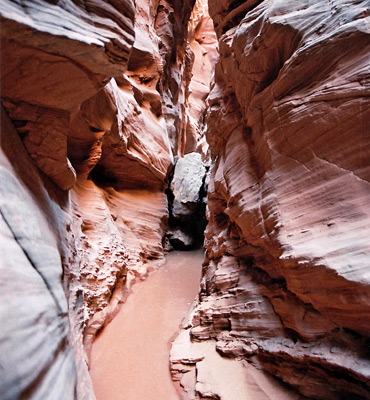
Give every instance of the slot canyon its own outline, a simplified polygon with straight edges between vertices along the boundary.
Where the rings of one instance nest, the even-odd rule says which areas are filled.
[[[370,400],[370,1],[359,0],[0,0],[1,56],[0,209],[0,400],[67,400]]]

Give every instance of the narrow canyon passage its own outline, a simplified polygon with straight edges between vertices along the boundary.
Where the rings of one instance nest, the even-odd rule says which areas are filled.
[[[356,400],[370,400],[370,0],[87,0],[0,0],[0,400],[180,400]],[[204,244],[204,252],[181,252]],[[166,263],[163,255],[172,249]]]
[[[170,343],[179,328],[181,321],[187,312],[198,291],[203,257],[203,250],[187,252],[173,252],[166,256],[167,263],[159,269],[149,274],[147,279],[134,285],[133,291],[114,319],[100,334],[93,345],[90,372],[97,400],[134,400],[139,399],[152,400],[170,400],[179,398],[171,380],[169,369],[169,349]]]

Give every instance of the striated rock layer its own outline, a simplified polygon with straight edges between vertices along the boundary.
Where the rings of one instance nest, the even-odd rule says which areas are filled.
[[[0,4],[1,28],[1,99],[2,103],[1,152],[1,258],[1,362],[0,398],[94,399],[86,364],[90,347],[97,332],[113,317],[119,303],[125,299],[133,282],[144,277],[154,261],[163,259],[163,241],[168,221],[168,206],[165,192],[175,156],[182,156],[201,147],[205,159],[207,151],[203,136],[205,100],[209,90],[216,41],[206,9],[198,5],[193,11],[194,1],[68,1],[58,2],[26,0],[22,2],[4,1]],[[201,80],[202,66],[206,67],[206,78]],[[192,49],[196,40],[199,45],[197,55]],[[191,109],[188,100],[191,93],[194,98]],[[213,50],[208,53],[205,49],[211,45]]]
[[[205,102],[217,57],[216,38],[206,3],[200,0],[116,1],[6,1],[1,2],[1,96],[2,100],[0,169],[1,283],[1,375],[0,398],[94,399],[86,366],[86,354],[96,333],[112,318],[119,303],[124,300],[133,281],[144,276],[163,255],[163,238],[167,229],[168,209],[165,191],[175,158],[197,150],[207,162],[206,132],[213,163],[208,196],[208,224],[201,291],[179,351],[175,351],[174,370],[191,397],[235,397],[218,380],[227,364],[239,376],[255,374],[240,390],[254,389],[264,369],[302,394],[289,391],[289,397],[317,399],[369,399],[370,364],[369,185],[369,7],[367,1],[289,1],[285,0],[209,1],[209,10],[217,33],[220,56],[205,118]],[[239,362],[223,362],[208,341],[202,348],[188,341],[188,332],[194,340],[216,339],[216,351]],[[276,382],[264,394],[273,399]],[[196,355],[187,357],[186,347]]]
[[[63,288],[63,270],[61,258],[72,258],[73,247],[69,237],[63,240],[65,224],[71,221],[66,209],[66,197],[60,192],[49,191],[24,148],[10,120],[2,108],[1,112],[0,159],[0,223],[1,229],[0,252],[0,281],[1,359],[0,398],[5,399],[28,398],[76,398],[77,379],[85,392],[91,391],[91,385],[85,370],[79,334],[69,335],[70,323],[74,327],[75,321],[73,302],[81,301],[76,292],[70,295],[70,322],[68,316],[68,304]],[[71,282],[70,289],[74,289],[74,282]],[[74,344],[76,354],[71,350]]]
[[[218,352],[225,356],[247,360],[292,386],[309,399],[370,399],[370,243],[370,151],[369,8],[368,1],[251,1],[239,2],[209,0],[209,8],[219,40],[220,59],[216,67],[214,86],[208,98],[207,135],[213,161],[208,197],[208,224],[205,243],[206,251],[201,288],[191,321],[191,337],[195,340],[215,339]],[[202,393],[196,389],[192,396],[203,398]]]

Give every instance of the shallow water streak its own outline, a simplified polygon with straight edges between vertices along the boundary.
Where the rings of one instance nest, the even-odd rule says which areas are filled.
[[[150,274],[146,281],[134,284],[133,291],[115,318],[103,331],[95,341],[92,349],[91,366],[90,372],[97,400],[166,400],[179,399],[170,377],[169,368],[169,347],[170,341],[178,330],[182,319],[188,310],[198,291],[203,257],[203,251],[181,252],[177,251],[168,255],[166,264],[158,270]]]

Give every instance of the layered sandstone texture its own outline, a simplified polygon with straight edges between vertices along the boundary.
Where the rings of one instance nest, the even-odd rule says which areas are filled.
[[[244,360],[284,381],[308,399],[370,399],[370,206],[370,101],[370,72],[369,65],[370,43],[370,10],[368,1],[225,1],[209,0],[209,8],[219,40],[220,59],[216,67],[214,85],[208,99],[207,134],[213,161],[208,196],[208,224],[205,243],[206,253],[200,294],[188,326],[192,340],[216,339],[216,351],[225,356]],[[193,351],[190,344],[188,354],[183,349],[173,355],[174,375],[186,385],[187,372],[195,368],[195,388],[188,390],[188,398],[228,398],[220,395],[216,385],[203,390],[201,375],[204,357],[192,357]]]
[[[194,1],[69,1],[57,2],[28,0],[21,2],[1,1],[1,95],[2,99],[1,158],[1,303],[1,357],[0,398],[5,399],[23,398],[46,399],[93,399],[82,341],[88,353],[96,333],[113,316],[119,302],[123,301],[134,281],[143,277],[155,260],[163,258],[163,241],[168,219],[167,197],[165,192],[175,156],[195,151],[199,143],[205,158],[207,149],[202,138],[204,105],[212,73],[211,63],[217,52],[202,51],[211,43],[216,44],[216,37],[208,35],[210,20],[205,8],[198,6],[199,13],[192,14]],[[199,64],[207,66],[207,79],[201,83]],[[190,92],[197,100],[196,111],[188,109]],[[191,42],[204,40],[196,55],[191,48]],[[199,68],[192,71],[195,61]]]

